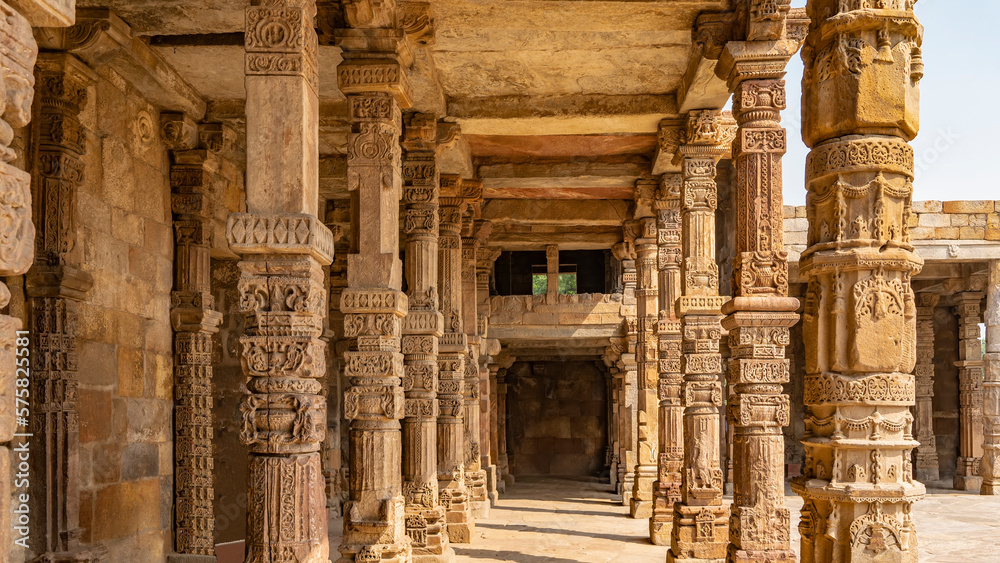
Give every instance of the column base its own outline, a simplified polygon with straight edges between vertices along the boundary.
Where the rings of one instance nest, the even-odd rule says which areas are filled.
[[[630,505],[630,517],[636,519],[648,519],[652,516],[653,510],[653,504],[652,500],[641,499],[632,497]]]
[[[410,563],[412,556],[410,548],[410,543],[407,538],[407,541],[395,544],[378,544],[362,546],[340,546],[341,557],[335,563],[358,563],[374,561],[381,563]],[[316,559],[315,563],[326,563]]]
[[[668,550],[666,558],[667,563],[672,563],[676,561],[682,561],[685,563],[726,563],[725,558],[683,558],[677,557],[673,554],[672,550]]]
[[[491,506],[495,506],[499,498],[497,473],[497,469],[496,465],[490,465],[485,468],[486,476],[486,482],[488,497]]]
[[[985,481],[981,484],[980,493],[982,495],[1000,495],[1000,482],[989,483]]]
[[[669,546],[671,541],[672,529],[672,521],[664,521],[651,518],[650,521],[650,540],[652,544],[662,546]]]
[[[508,487],[513,485],[516,481],[515,476],[509,473],[505,473],[502,477],[503,480]]]
[[[623,507],[631,507],[631,501],[633,497],[634,483],[634,473],[627,473],[621,484],[621,487],[619,492],[622,496],[621,503]]]
[[[796,563],[795,553],[790,550],[746,550],[736,549],[731,544],[728,556],[727,563]]]
[[[692,506],[678,504],[674,508],[674,522],[670,548],[666,561],[680,560],[691,561],[725,561],[729,544],[729,506]]]
[[[413,563],[454,563],[456,556],[454,549],[449,546],[441,554],[431,554],[420,553],[415,548],[411,559]]]
[[[976,491],[981,490],[983,482],[983,478],[979,476],[972,476],[956,475],[954,478],[954,489],[962,491]]]
[[[450,543],[463,544],[470,544],[475,531],[475,522],[471,520],[468,521],[454,522],[449,522],[447,526]],[[448,513],[449,521],[455,513]]]

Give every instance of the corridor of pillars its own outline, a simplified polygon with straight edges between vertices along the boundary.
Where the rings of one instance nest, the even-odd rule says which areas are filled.
[[[633,518],[649,519],[650,542],[669,546],[667,560],[792,561],[789,511],[784,502],[783,426],[788,426],[789,328],[798,322],[799,301],[788,297],[789,274],[782,234],[781,160],[788,139],[780,122],[785,103],[784,65],[801,48],[805,64],[803,137],[812,149],[807,165],[809,240],[800,269],[809,286],[804,300],[806,461],[793,489],[804,499],[800,523],[802,561],[866,561],[878,541],[880,561],[915,561],[916,532],[910,510],[925,489],[912,476],[909,407],[914,405],[918,309],[909,282],[922,266],[907,238],[906,219],[912,199],[912,152],[907,143],[916,135],[916,87],[922,73],[918,30],[910,2],[890,2],[885,12],[844,19],[851,2],[811,1],[809,31],[780,1],[764,11],[751,2],[737,4],[730,37],[704,46],[734,99],[732,116],[707,107],[661,123],[656,164],[635,187],[635,204],[616,247],[625,320],[602,359],[607,376],[593,387],[605,399],[595,426],[604,438],[590,453],[608,474]],[[519,467],[537,471],[551,452],[531,450],[524,420],[507,417],[532,403],[512,401],[512,389],[554,367],[519,365],[489,333],[489,276],[499,249],[490,244],[490,224],[481,220],[482,182],[439,174],[436,158],[459,131],[431,115],[407,113],[414,91],[404,78],[413,54],[387,38],[402,35],[392,4],[348,5],[334,38],[344,55],[336,76],[350,108],[347,165],[351,226],[346,285],[338,294],[348,348],[343,357],[344,416],[348,421],[348,483],[340,561],[449,561],[455,556],[451,545],[474,542],[475,530]],[[232,249],[242,254],[240,287],[249,305],[243,355],[299,349],[313,360],[290,373],[248,365],[245,441],[251,452],[248,560],[325,561],[331,551],[323,531],[323,481],[318,460],[326,404],[317,381],[324,369],[322,267],[332,260],[333,240],[314,210],[316,109],[315,36],[311,27],[301,30],[301,72],[276,74],[247,65],[248,113],[248,142],[247,213],[231,217],[227,232]],[[987,346],[987,400],[971,398],[984,359],[962,340],[963,424],[978,430],[963,434],[956,483],[969,484],[981,458],[984,491],[995,487],[996,448],[985,456],[981,437],[995,437],[994,345]],[[716,218],[720,197],[716,175],[721,158],[735,167],[736,241],[729,298],[721,290]],[[312,20],[312,2],[290,0],[247,9],[247,59],[276,51],[253,24],[271,17],[298,23]],[[832,53],[849,36],[879,47],[878,65],[863,60],[836,71]],[[732,431],[733,505],[724,503],[723,416]],[[960,305],[963,336],[971,333],[980,294],[967,294]],[[309,422],[285,429],[261,422],[291,410]],[[262,134],[265,129],[287,130],[291,144]],[[295,519],[282,518],[287,497],[296,498]],[[266,299],[287,288],[301,301]],[[723,373],[722,335],[728,334],[728,369]],[[281,174],[292,174],[299,191],[273,189],[289,183]],[[550,266],[548,300],[555,296]]]

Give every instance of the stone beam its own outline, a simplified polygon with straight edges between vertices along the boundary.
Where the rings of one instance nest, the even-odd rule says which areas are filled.
[[[620,226],[622,219],[628,212],[628,202],[622,201],[574,200],[489,200],[483,206],[483,219],[493,222],[495,226],[513,223],[525,225],[585,225],[589,227],[612,226]]]
[[[537,325],[533,326],[517,325],[502,326],[490,325],[490,337],[500,339],[502,343],[516,339],[538,341],[566,339],[609,338],[619,335],[620,329],[620,322],[613,325]]]
[[[470,135],[538,135],[620,133],[653,133],[661,119],[678,113],[675,95],[580,95],[555,96],[504,96],[454,99],[448,103],[448,115],[462,124],[463,132]]]
[[[687,68],[681,80],[681,84],[677,91],[677,100],[680,112],[686,112],[697,109],[722,109],[729,98],[730,92],[725,82],[716,76],[716,68],[722,49],[731,36],[732,32],[734,14],[730,12],[708,13],[699,14],[695,23],[694,46]]]
[[[529,189],[552,188],[613,188],[630,187],[650,169],[645,159],[635,157],[622,162],[603,162],[599,161],[548,163],[512,163],[482,164],[478,166],[478,174],[483,181],[484,189]]]
[[[196,90],[169,64],[142,39],[134,35],[131,28],[110,8],[86,8],[78,10],[75,26],[71,29],[39,29],[38,38],[41,48],[68,51],[76,55],[93,68],[108,64],[153,104],[165,110],[182,112],[196,120],[204,119],[206,112],[206,102]]]
[[[510,233],[500,229],[496,230],[491,238],[491,243],[501,247],[505,250],[543,250],[548,244],[556,244],[563,250],[586,250],[605,249],[621,240],[620,230],[603,232],[598,232],[581,228],[578,232],[564,232],[559,227],[534,230],[528,233]]]

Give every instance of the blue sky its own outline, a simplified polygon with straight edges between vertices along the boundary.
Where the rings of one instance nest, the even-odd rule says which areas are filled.
[[[1000,199],[1000,175],[988,167],[1000,161],[1000,154],[994,147],[1000,144],[1000,107],[994,100],[1000,93],[1000,61],[991,42],[999,32],[995,22],[1000,21],[1000,3],[996,0],[920,0],[916,5],[916,13],[924,27],[923,56],[925,64],[925,75],[921,82],[921,132],[913,142],[916,160],[915,200],[961,200]],[[797,55],[789,64],[786,80],[789,107],[783,114],[783,125],[788,129],[789,151],[783,160],[784,200],[786,205],[805,205],[804,166],[808,150],[800,139],[800,113],[802,61]],[[805,0],[792,0],[792,6],[805,6]]]

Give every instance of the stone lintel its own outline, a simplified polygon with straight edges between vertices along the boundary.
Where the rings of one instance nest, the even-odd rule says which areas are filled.
[[[169,111],[181,112],[199,121],[206,115],[206,102],[196,90],[170,65],[143,40],[134,36],[130,27],[110,8],[80,8],[77,12],[75,25],[72,30],[47,30],[39,34],[39,44],[44,48],[66,50],[76,55],[93,68],[108,64],[154,105]]]
[[[673,94],[659,95],[624,95],[574,94],[573,95],[527,96],[518,95],[455,99],[448,102],[448,114],[461,124],[463,133],[469,135],[563,135],[613,133],[654,133],[660,120],[678,113],[676,98]]]

